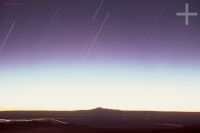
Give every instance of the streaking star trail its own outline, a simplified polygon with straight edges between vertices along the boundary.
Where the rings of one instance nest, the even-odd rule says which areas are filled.
[[[101,25],[100,26],[100,27],[95,36],[89,48],[90,49],[88,49],[83,61],[85,63],[87,59],[90,54],[90,53],[94,46],[96,41],[97,41],[98,38],[102,30],[104,25],[105,25],[106,22],[109,17],[110,13],[107,13]]]
[[[93,20],[95,20],[97,15],[98,15],[99,12],[104,1],[105,0],[101,0],[101,1],[92,19]]]
[[[0,48],[0,54],[3,49],[9,38],[10,34],[11,34],[13,29],[15,25],[15,21],[13,21],[13,22],[4,40]]]

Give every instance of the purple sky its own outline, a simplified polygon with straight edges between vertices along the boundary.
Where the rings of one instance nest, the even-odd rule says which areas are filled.
[[[172,68],[181,69],[183,74],[186,68],[188,73],[196,71],[199,72],[200,64],[200,14],[196,17],[190,17],[188,26],[185,25],[185,17],[176,17],[176,12],[185,12],[185,3],[189,3],[189,11],[200,13],[200,0],[103,0],[105,1],[97,0],[0,0],[0,71],[7,75],[7,71],[13,70],[15,72],[32,67],[31,70],[42,69],[45,65],[50,66],[77,66],[84,66],[87,70],[89,66],[95,65],[99,69],[100,66],[114,68],[115,66],[124,69],[128,66],[139,67],[141,71],[150,71],[156,69],[168,70]],[[27,76],[30,69],[26,71]],[[3,89],[0,85],[0,90]]]
[[[190,7],[190,12],[198,12],[200,3],[198,0],[156,0],[152,1],[144,0],[108,0],[104,1],[97,15],[95,20],[91,20],[96,10],[99,5],[100,1],[96,0],[89,0],[85,1],[77,0],[48,0],[44,1],[32,0],[17,0],[17,3],[21,3],[25,4],[21,6],[13,5],[8,6],[4,3],[13,2],[10,0],[1,0],[1,12],[0,27],[1,33],[0,35],[1,43],[3,42],[14,20],[15,21],[15,25],[6,43],[1,52],[1,62],[4,61],[10,63],[21,61],[25,62],[53,60],[54,59],[68,62],[73,61],[79,63],[83,59],[107,13],[110,14],[99,35],[87,59],[87,62],[99,60],[105,62],[115,61],[119,63],[122,61],[130,62],[137,61],[147,61],[159,63],[172,63],[172,64],[188,62],[198,64],[200,55],[200,34],[199,25],[200,17],[190,17],[190,26],[184,26],[184,17],[177,17],[176,12],[184,12],[185,3],[188,2]]]

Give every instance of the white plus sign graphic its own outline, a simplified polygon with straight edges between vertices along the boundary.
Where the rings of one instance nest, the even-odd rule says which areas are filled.
[[[187,2],[185,5],[186,10],[185,13],[178,13],[175,15],[180,16],[184,16],[185,18],[185,25],[189,25],[189,17],[192,16],[198,16],[198,13],[190,13],[189,10],[189,5]]]

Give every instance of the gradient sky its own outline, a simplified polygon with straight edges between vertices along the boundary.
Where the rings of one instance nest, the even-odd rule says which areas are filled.
[[[88,0],[0,0],[0,110],[65,110],[88,109],[98,107],[132,110],[182,111],[200,111],[200,0]],[[189,3],[189,11],[198,13],[198,17],[190,17],[188,26],[185,25],[185,17],[176,17],[176,12],[185,12],[185,3]]]

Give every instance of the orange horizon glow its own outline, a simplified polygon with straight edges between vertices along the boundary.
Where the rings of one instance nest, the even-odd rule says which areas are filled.
[[[0,112],[7,111],[56,111],[54,112],[59,111],[83,111],[92,110],[100,107],[94,107],[92,108],[84,108],[80,109],[82,108],[78,109],[24,109],[26,108],[22,109],[6,108],[0,108]],[[135,109],[131,109],[115,108],[107,108],[101,107],[99,108],[111,110],[127,111],[140,111],[155,112],[189,112],[193,113],[191,112],[197,113],[199,112],[200,114],[200,110],[187,110],[189,109],[182,110],[155,110],[157,109],[151,110],[147,110]]]

